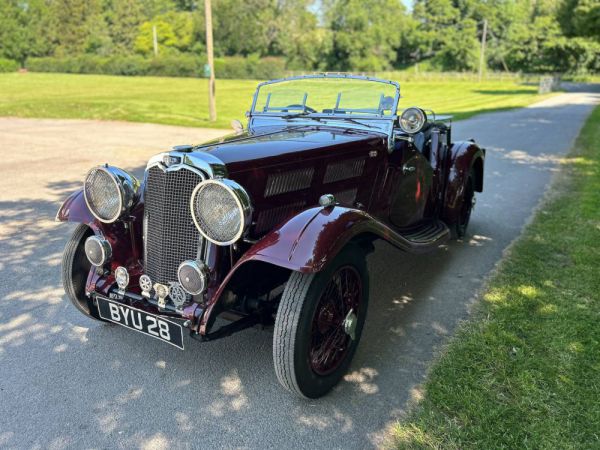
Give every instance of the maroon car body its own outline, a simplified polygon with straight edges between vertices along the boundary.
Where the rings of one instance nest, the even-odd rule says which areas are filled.
[[[100,266],[86,266],[85,296],[76,298],[85,313],[98,319],[98,296],[180,323],[198,340],[211,340],[259,323],[270,325],[276,316],[284,290],[291,274],[318,274],[325,271],[348,246],[363,254],[371,250],[373,239],[383,239],[409,254],[435,249],[453,234],[461,237],[469,220],[474,191],[482,192],[485,151],[472,141],[452,142],[449,118],[426,117],[425,125],[413,134],[400,127],[401,116],[396,114],[400,96],[398,90],[388,114],[352,114],[334,109],[317,113],[304,102],[285,109],[258,109],[255,95],[247,130],[200,145],[178,146],[151,159],[128,210],[112,223],[99,220],[87,204],[83,189],[73,193],[60,208],[56,220],[82,223],[89,231],[83,230],[79,245],[92,234],[108,241],[112,255]],[[243,187],[251,202],[250,219],[241,238],[229,245],[217,245],[195,234],[189,224],[194,213],[187,198],[191,185],[180,189],[175,177],[192,176],[185,168],[194,168],[203,179],[228,179]],[[188,248],[188,242],[179,242],[173,214],[185,222],[185,239],[192,235],[202,241],[198,254],[206,271],[206,285],[201,295],[188,295],[184,304],[176,307],[167,300],[161,305],[153,295],[142,295],[139,278],[152,267],[151,255],[160,255],[162,265],[169,266],[189,259],[189,255],[168,260],[173,249]],[[146,228],[152,223],[148,215],[164,204],[165,210],[155,214],[162,221],[160,234]],[[119,289],[115,280],[117,267],[124,267],[128,275],[127,289]],[[321,396],[327,389],[314,392],[301,388],[292,390],[309,397]],[[350,77],[354,80],[385,83],[396,89],[396,83],[362,77]],[[346,353],[339,351],[326,357],[338,365]],[[220,315],[231,322],[217,327],[214,321]],[[321,376],[327,364],[320,360],[315,377]],[[317,314],[325,314],[331,320],[332,314],[317,307]],[[305,78],[329,80],[332,76],[324,75]],[[165,199],[156,201],[159,189]],[[336,335],[339,342],[349,337]],[[347,319],[338,327],[349,326]]]

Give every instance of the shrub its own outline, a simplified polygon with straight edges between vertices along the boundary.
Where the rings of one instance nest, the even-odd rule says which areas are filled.
[[[134,55],[105,57],[96,55],[83,55],[75,57],[55,58],[50,57],[36,58],[29,58],[26,63],[27,70],[34,72],[51,72],[140,76],[144,75],[178,77],[204,77],[205,57],[182,53],[162,55],[155,58],[148,58],[138,55]],[[253,55],[246,58],[242,57],[227,57],[215,59],[215,73],[217,78],[238,79],[260,79],[277,78],[285,75],[285,59],[273,57],[261,58]]]
[[[0,73],[11,72],[16,72],[19,68],[19,64],[15,61],[7,59],[1,58],[0,59]]]

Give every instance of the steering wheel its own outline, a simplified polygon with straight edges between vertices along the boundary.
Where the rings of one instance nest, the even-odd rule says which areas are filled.
[[[304,109],[303,110],[310,113],[317,113],[317,110],[308,106],[299,104],[290,104],[292,105],[288,105],[284,108]],[[283,109],[282,112],[289,112],[289,110],[287,109]]]

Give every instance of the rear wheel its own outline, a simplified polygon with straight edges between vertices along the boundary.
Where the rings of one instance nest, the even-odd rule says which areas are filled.
[[[85,293],[85,289],[88,275],[91,268],[91,264],[85,254],[84,246],[86,238],[94,234],[93,232],[87,225],[79,224],[69,239],[64,249],[62,261],[62,280],[64,289],[71,303],[81,312],[85,315],[96,320],[101,320],[95,310],[90,310],[88,303],[88,299]]]
[[[273,348],[275,371],[279,381],[287,390],[302,397],[315,398],[323,396],[336,385],[346,372],[358,345],[366,316],[368,300],[368,277],[364,253],[358,246],[348,246],[321,272],[314,274],[293,273],[286,286],[279,307],[275,324]]]
[[[458,239],[464,237],[466,234],[472,211],[475,204],[475,174],[472,168],[466,183],[458,219],[456,223],[451,228],[453,238]]]

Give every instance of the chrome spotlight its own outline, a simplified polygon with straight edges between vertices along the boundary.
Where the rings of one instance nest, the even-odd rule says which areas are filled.
[[[178,276],[179,282],[185,291],[193,295],[201,294],[206,288],[208,278],[206,265],[200,261],[189,260],[183,262],[178,269]]]
[[[421,109],[416,107],[412,107],[405,110],[401,115],[399,119],[400,128],[407,133],[412,134],[418,133],[423,128],[427,121],[427,116],[425,112]]]
[[[95,266],[102,266],[109,261],[112,255],[112,249],[109,242],[103,238],[95,235],[87,238],[84,245],[84,249],[87,257],[90,263]]]
[[[122,266],[119,266],[115,271],[115,277],[117,284],[122,291],[124,291],[127,287],[129,283],[129,276],[128,272],[126,268]]]

